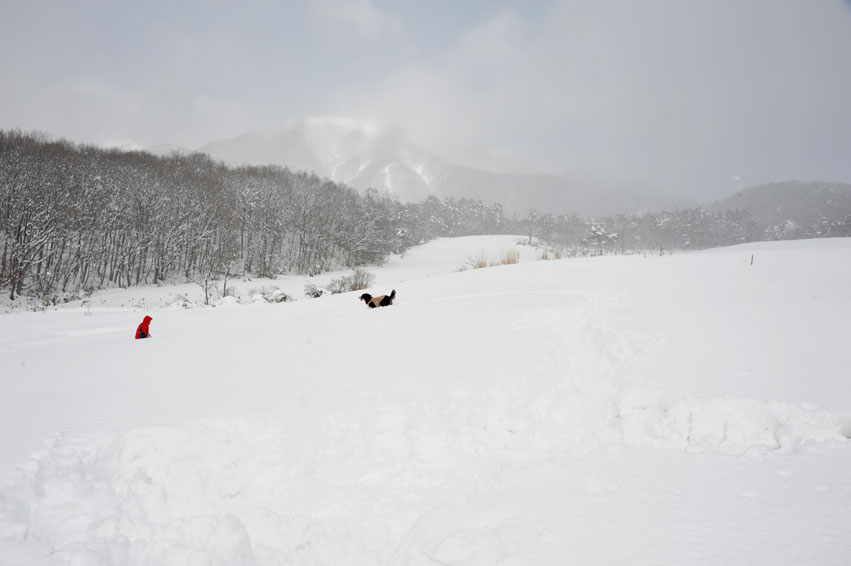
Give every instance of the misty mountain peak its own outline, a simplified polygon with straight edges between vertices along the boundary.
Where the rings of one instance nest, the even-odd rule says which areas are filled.
[[[417,201],[429,196],[478,199],[488,203],[501,203],[509,211],[524,214],[531,208],[553,213],[574,212],[591,216],[671,208],[684,205],[684,201],[648,188],[638,192],[633,185],[617,185],[591,180],[527,174],[503,174],[473,168],[438,157],[435,153],[410,141],[404,129],[398,126],[385,126],[371,121],[335,116],[318,116],[299,119],[280,129],[248,132],[237,137],[208,144],[198,150],[234,165],[248,164],[257,165],[275,164],[295,170],[309,171],[360,190],[371,188],[394,196],[403,201]]]

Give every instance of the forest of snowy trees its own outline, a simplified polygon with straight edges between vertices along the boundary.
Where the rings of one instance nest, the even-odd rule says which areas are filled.
[[[718,210],[703,207],[636,214],[624,214],[589,220],[573,215],[554,216],[533,211],[521,224],[530,236],[563,254],[574,255],[600,255],[610,253],[629,253],[639,251],[663,251],[701,249],[758,241],[835,237],[851,237],[851,214],[845,214],[841,219],[820,217],[807,224],[798,224],[788,221],[778,224],[764,225],[757,222],[749,211],[741,208]]]
[[[335,267],[379,263],[386,256],[435,237],[501,232],[502,209],[470,201],[447,202],[434,199],[407,205],[370,191],[363,195],[352,189],[305,173],[295,173],[280,167],[228,167],[203,155],[159,157],[140,152],[122,152],[49,140],[37,134],[0,131],[0,287],[10,295],[27,294],[50,300],[54,296],[109,287],[160,283],[174,277],[198,281],[247,272],[263,278],[286,272],[313,274]]]
[[[601,255],[607,253],[625,253],[633,251],[698,249],[729,245],[763,239],[765,230],[759,227],[745,210],[714,211],[700,208],[626,215],[619,215],[597,219],[586,220],[575,215],[554,216],[532,212],[527,220],[530,235],[555,248],[569,251],[570,255]]]
[[[13,300],[22,293],[50,302],[104,288],[154,284],[176,279],[201,282],[237,275],[272,277],[281,273],[316,274],[330,269],[380,263],[385,257],[434,238],[483,234],[521,234],[564,255],[588,255],[646,250],[697,249],[786,236],[788,226],[759,226],[745,210],[716,211],[699,208],[587,220],[574,215],[552,215],[531,211],[526,218],[508,218],[501,207],[466,199],[456,200],[431,197],[417,203],[405,203],[369,190],[365,194],[316,176],[277,167],[229,167],[202,154],[159,157],[142,152],[122,152],[52,140],[43,135],[0,130],[0,289]],[[820,221],[809,227],[794,226],[796,237],[851,236],[851,220]]]

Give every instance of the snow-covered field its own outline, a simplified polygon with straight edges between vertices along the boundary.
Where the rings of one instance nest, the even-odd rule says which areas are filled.
[[[233,283],[245,305],[228,298],[215,308],[182,308],[197,301],[200,286],[109,291],[56,311],[0,314],[0,564],[19,566],[52,564],[145,566],[256,565],[552,565],[577,564],[730,565],[851,565],[851,239],[764,243],[669,256],[641,255],[543,261],[509,237],[439,239],[375,269],[374,295],[397,289],[396,305],[368,311],[353,293],[308,300],[302,295],[305,278]],[[510,248],[520,249],[521,264],[457,272],[480,249],[498,255]],[[251,288],[273,284],[301,300],[278,304],[251,301]],[[133,341],[133,331],[146,313],[153,317],[151,340]]]

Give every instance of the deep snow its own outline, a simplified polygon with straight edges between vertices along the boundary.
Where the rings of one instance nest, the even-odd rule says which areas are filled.
[[[48,312],[0,314],[0,495],[0,564],[156,565],[247,564],[654,564],[851,564],[851,387],[847,324],[851,317],[851,239],[751,244],[672,256],[640,255],[545,261],[510,237],[439,239],[377,268],[373,294],[398,290],[392,308],[367,310],[354,293],[308,300],[302,298],[303,277],[271,282],[303,300],[280,304],[252,303],[249,291],[260,282],[234,282],[250,305],[225,300],[217,308],[176,308],[178,294],[195,303],[201,288],[150,288],[102,293],[85,304]],[[456,272],[483,248],[495,256],[510,248],[521,249],[521,264]],[[133,331],[145,313],[153,316],[151,341],[133,341]]]

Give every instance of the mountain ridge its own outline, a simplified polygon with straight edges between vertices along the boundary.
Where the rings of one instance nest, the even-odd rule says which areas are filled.
[[[810,226],[822,219],[829,221],[843,221],[851,216],[851,184],[835,182],[804,182],[793,180],[765,184],[740,190],[729,197],[710,204],[708,208],[719,210],[742,208],[748,210],[756,221],[765,226]]]

